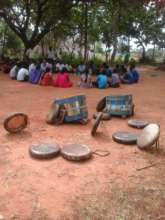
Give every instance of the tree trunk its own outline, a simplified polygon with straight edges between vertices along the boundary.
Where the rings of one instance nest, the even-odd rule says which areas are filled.
[[[44,57],[45,53],[44,52],[44,37],[41,41],[42,56]]]
[[[145,60],[146,58],[146,51],[144,45],[142,45],[142,60]]]
[[[155,43],[153,49],[152,54],[152,58],[154,61],[155,57],[155,48],[156,50],[155,46],[156,47]]]
[[[88,56],[87,58],[88,54],[88,4],[86,1],[85,6],[85,10],[84,14],[85,18],[84,29],[84,63],[88,62],[87,61]]]
[[[31,48],[25,45],[23,46],[25,46],[23,54],[23,60],[27,59],[28,55],[27,57],[27,53],[26,55],[28,49],[29,49]]]
[[[115,60],[117,49],[117,38],[114,42],[113,47],[113,51],[111,57],[111,64],[113,65]]]
[[[96,48],[96,43],[94,41],[93,52],[93,59],[95,59],[96,53],[95,55],[96,50],[95,52]]]
[[[2,49],[2,57],[4,57],[5,48],[6,44],[6,35],[7,29],[6,25],[4,31],[3,36]]]

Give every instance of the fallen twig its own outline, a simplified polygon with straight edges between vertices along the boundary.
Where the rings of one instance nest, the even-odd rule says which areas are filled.
[[[159,163],[155,163],[141,168],[138,168],[135,170],[139,171],[150,168],[151,167],[153,167],[159,164],[160,166],[161,164],[164,165],[164,163],[158,162]]]

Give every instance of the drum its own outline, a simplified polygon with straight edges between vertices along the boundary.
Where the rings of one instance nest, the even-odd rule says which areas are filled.
[[[111,119],[111,115],[108,113],[106,113],[102,112],[102,116],[101,120],[106,121],[110,120]],[[99,114],[99,112],[98,112],[93,115],[93,119],[96,119]]]
[[[26,114],[17,112],[18,113],[11,113],[4,121],[4,127],[8,132],[12,133],[16,133],[20,132],[27,127],[28,123],[28,116]]]
[[[160,128],[158,124],[150,124],[146,126],[142,131],[140,135],[137,140],[137,144],[140,149],[145,149],[150,147],[154,144],[156,143],[157,144],[160,134]]]
[[[128,123],[129,126],[139,129],[143,129],[145,127],[149,124],[147,121],[139,120],[132,119],[134,120],[129,120]]]
[[[137,140],[137,135],[133,133],[129,132],[124,132],[120,131],[122,132],[115,132],[112,136],[113,140],[119,143],[126,144],[136,144]]]
[[[99,112],[97,116],[94,124],[91,131],[91,135],[94,136],[95,136],[99,125],[102,119],[103,113],[101,112]]]
[[[122,117],[132,116],[133,114],[133,108],[132,95],[126,95],[123,94],[119,95],[111,95],[106,97],[106,110],[113,116],[124,116]]]
[[[101,112],[105,109],[106,105],[106,97],[105,97],[101,99],[98,103],[96,107],[96,111],[99,112]]]
[[[91,158],[92,156],[92,151],[87,146],[78,144],[68,144],[70,145],[66,145],[62,148],[61,153],[64,158],[68,160],[75,161],[83,161]]]
[[[80,96],[75,96],[62,99],[59,99],[55,100],[55,103],[59,105],[61,108],[66,110],[64,120],[64,122],[69,122],[80,121],[88,118],[88,112],[86,104],[86,99],[85,95],[78,95]]]
[[[35,144],[30,147],[29,152],[32,157],[38,159],[50,159],[55,157],[59,154],[60,150],[60,148],[58,144],[57,144],[41,143],[39,144]]]
[[[59,105],[58,105],[54,103],[51,105],[51,107],[48,113],[46,118],[46,122],[49,124],[54,124],[56,120],[57,116],[58,117],[60,109]]]

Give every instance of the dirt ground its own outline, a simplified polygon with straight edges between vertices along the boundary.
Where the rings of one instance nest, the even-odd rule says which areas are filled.
[[[81,89],[76,87],[65,89],[46,87],[13,81],[9,79],[8,75],[0,73],[0,175],[0,214],[7,220],[60,220],[64,219],[69,220],[139,220],[165,220],[165,214],[165,119],[164,115],[165,111],[165,72],[155,71],[153,67],[140,67],[142,76],[139,84],[133,85],[122,85],[121,88],[101,90],[97,89]],[[50,126],[45,123],[45,117],[52,102],[56,97],[62,98],[64,96],[82,94],[87,95],[87,102],[89,113],[89,117],[92,118],[98,100],[109,94],[118,94],[121,93],[132,93],[135,105],[135,114],[134,118],[147,120],[151,122],[159,123],[161,128],[160,149],[156,150],[154,147],[149,151],[141,151],[135,146],[122,145],[115,143],[112,139],[112,133],[120,130],[131,131],[139,133],[140,131],[127,126],[127,119],[114,118],[101,124],[96,137],[91,137],[90,133],[93,123],[92,119],[87,126],[76,124],[66,124],[59,126]],[[31,145],[40,142],[57,142],[62,146],[67,143],[82,143],[88,145],[92,150],[99,149],[109,150],[111,154],[106,157],[101,157],[94,155],[92,160],[82,163],[75,163],[64,160],[61,156],[54,159],[43,161],[32,159],[29,155],[28,150]],[[9,112],[23,112],[28,114],[30,121],[30,125],[25,131],[20,134],[12,135],[7,133],[3,127],[3,120]],[[152,163],[158,163],[156,166],[139,171],[136,170]],[[77,79],[72,77],[76,85]]]

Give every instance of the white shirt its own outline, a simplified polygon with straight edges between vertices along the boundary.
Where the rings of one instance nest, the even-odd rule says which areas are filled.
[[[35,64],[33,63],[29,65],[29,72],[30,72],[36,68]]]
[[[59,69],[61,72],[65,66],[64,64],[60,64]]]
[[[24,81],[26,76],[30,75],[29,74],[29,71],[25,68],[21,68],[18,72],[17,76],[17,80],[20,81]]]
[[[11,69],[9,74],[11,78],[15,78],[17,74],[17,65],[16,65]]]

